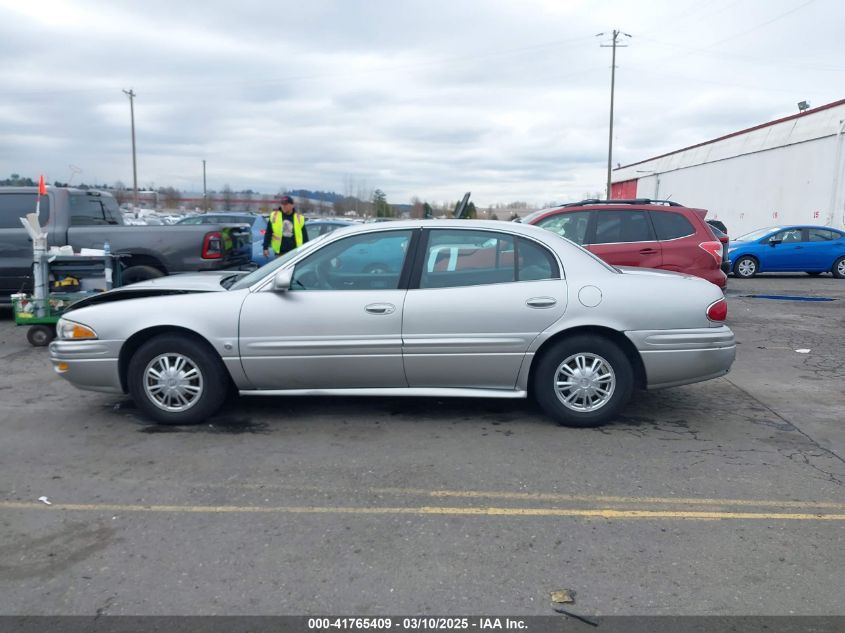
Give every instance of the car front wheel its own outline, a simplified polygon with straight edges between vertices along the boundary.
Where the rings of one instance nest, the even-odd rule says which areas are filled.
[[[833,276],[839,279],[845,279],[845,256],[838,258],[834,263],[831,270]]]
[[[595,427],[606,423],[614,418],[629,400],[633,389],[634,377],[630,361],[619,347],[608,339],[593,335],[579,335],[560,341],[540,358],[533,380],[534,396],[545,412],[563,426],[580,427]]]
[[[131,396],[141,411],[149,417],[162,424],[174,425],[199,423],[218,411],[224,401],[229,390],[229,383],[226,370],[217,354],[203,341],[173,334],[164,334],[155,337],[141,346],[131,358],[128,369],[128,385]]]
[[[755,276],[758,271],[758,264],[757,260],[750,256],[746,256],[739,259],[734,266],[734,271],[735,275],[741,278],[750,278]]]

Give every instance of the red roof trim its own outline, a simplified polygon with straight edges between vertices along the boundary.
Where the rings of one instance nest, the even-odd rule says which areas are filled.
[[[735,132],[717,138],[653,157],[619,167],[612,171],[617,171],[685,151],[696,148],[750,132],[787,121],[802,117],[845,104],[845,99],[837,101],[792,115]]]

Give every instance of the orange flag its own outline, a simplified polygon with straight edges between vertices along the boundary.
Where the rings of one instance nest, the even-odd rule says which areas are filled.
[[[39,183],[39,195],[46,195],[47,193],[45,182],[43,174],[40,176]]]

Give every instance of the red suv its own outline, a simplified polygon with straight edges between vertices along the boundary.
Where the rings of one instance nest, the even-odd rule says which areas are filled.
[[[706,210],[686,207],[675,202],[644,199],[622,200],[597,200],[593,199],[537,211],[521,221],[548,229],[586,248],[612,265],[645,267],[680,272],[702,277],[722,288],[726,286],[726,274],[721,270],[723,247],[705,222]]]

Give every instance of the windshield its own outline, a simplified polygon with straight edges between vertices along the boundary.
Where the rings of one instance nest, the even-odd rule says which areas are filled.
[[[733,242],[744,241],[754,241],[759,239],[763,237],[772,232],[779,230],[781,227],[774,226],[756,230],[745,234],[738,237],[734,238]]]
[[[227,289],[232,290],[236,290],[247,288],[260,281],[277,270],[289,261],[303,253],[312,250],[314,246],[320,243],[326,239],[329,234],[324,234],[310,240],[302,246],[274,259],[268,263],[245,276],[241,278]]]

